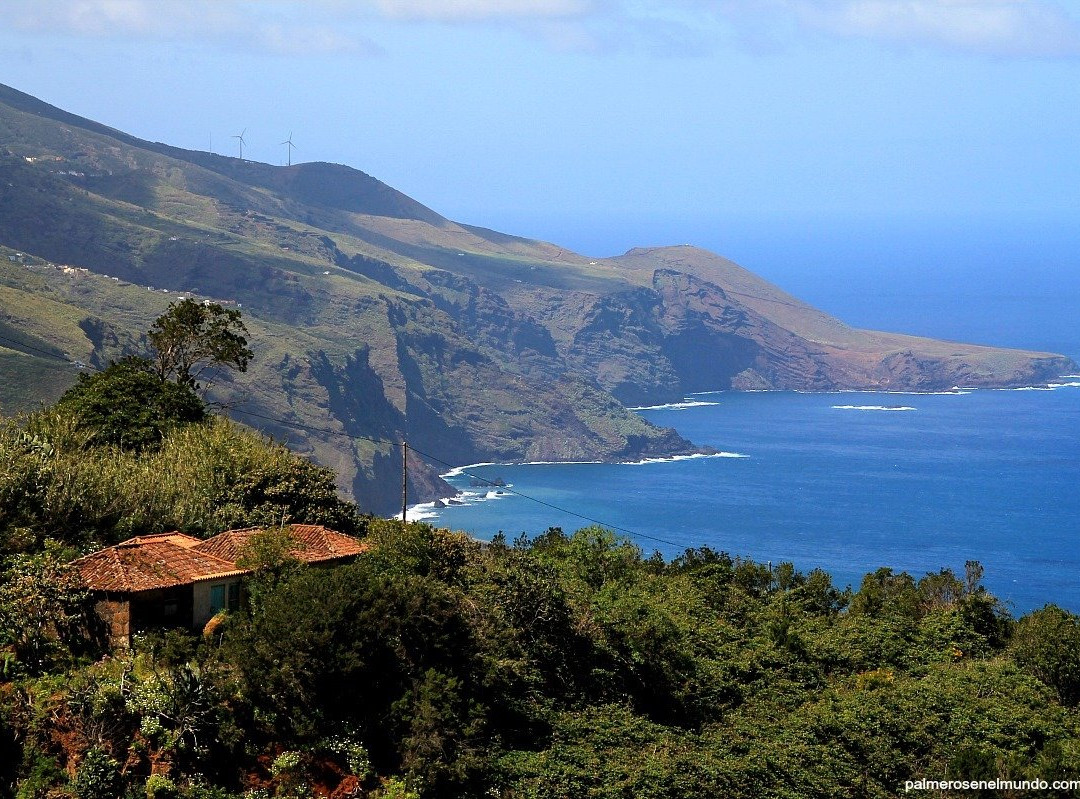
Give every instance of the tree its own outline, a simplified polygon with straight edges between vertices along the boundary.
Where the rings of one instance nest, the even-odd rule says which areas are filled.
[[[852,614],[881,617],[894,615],[917,619],[920,613],[919,594],[915,581],[906,571],[895,575],[891,568],[884,567],[865,575],[859,590],[853,597],[850,607]]]
[[[204,403],[189,385],[173,383],[155,375],[151,361],[140,358],[127,358],[111,365],[103,371],[90,375],[80,374],[79,381],[60,398],[56,407],[76,413],[81,428],[92,431],[91,443],[117,446],[137,451],[158,447],[170,429],[186,424],[201,421],[207,416]]]
[[[252,607],[257,610],[261,608],[264,599],[278,587],[301,569],[302,563],[293,553],[298,541],[288,526],[273,527],[255,532],[245,545],[236,561],[238,567],[252,573],[246,581],[246,587]]]
[[[1072,706],[1080,704],[1080,617],[1051,604],[1020,619],[1016,626],[1012,642],[1013,656],[1017,664],[1044,683],[1056,689],[1063,703]]]
[[[189,298],[170,305],[167,311],[154,322],[148,336],[156,351],[157,373],[162,378],[199,390],[198,378],[208,367],[227,366],[244,372],[253,353],[247,346],[247,341],[243,334],[248,332],[241,319],[240,311],[226,308],[214,303],[200,303]]]
[[[30,555],[18,555],[13,558],[7,571],[0,576],[0,646],[10,646],[19,665],[34,674],[43,671],[55,661],[64,659],[70,655],[70,645],[80,639],[78,631],[83,621],[82,604],[86,597],[78,573],[66,561],[65,554],[57,542],[48,541],[43,552]]]

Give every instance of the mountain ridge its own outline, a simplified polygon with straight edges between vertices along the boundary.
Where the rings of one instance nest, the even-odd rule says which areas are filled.
[[[958,385],[1005,386],[1038,382],[1077,368],[1064,356],[975,346],[851,328],[719,255],[685,246],[634,249],[615,258],[588,258],[555,245],[454,222],[357,169],[319,162],[279,167],[146,142],[0,85],[0,253],[0,326],[93,366],[145,348],[143,330],[178,295],[242,305],[257,354],[248,375],[222,375],[214,394],[244,422],[243,408],[284,422],[335,431],[328,436],[270,423],[263,428],[338,472],[341,488],[378,513],[390,512],[400,493],[400,454],[362,439],[409,440],[442,462],[621,459],[702,451],[673,432],[653,427],[625,407],[680,399],[689,391],[732,388],[941,390]],[[0,398],[5,413],[55,397],[64,374],[30,349],[0,349],[0,374],[9,384]],[[436,466],[419,461],[409,469],[410,492],[418,501],[450,493]]]

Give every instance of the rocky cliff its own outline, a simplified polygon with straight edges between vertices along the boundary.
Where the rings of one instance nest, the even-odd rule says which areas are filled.
[[[177,296],[193,296],[242,306],[257,356],[246,376],[222,375],[214,392],[237,419],[280,437],[338,472],[342,488],[374,512],[390,512],[398,501],[401,472],[399,440],[419,450],[410,466],[411,494],[420,500],[449,492],[437,475],[447,465],[489,460],[623,459],[698,451],[675,433],[649,425],[625,407],[679,399],[687,392],[716,389],[855,389],[938,390],[958,385],[1007,386],[1043,381],[1077,368],[1069,359],[1052,354],[996,349],[852,329],[716,255],[690,247],[640,249],[612,259],[589,259],[548,244],[455,223],[366,174],[345,166],[320,163],[278,167],[145,142],[0,86],[0,283],[0,409],[9,412],[55,397],[75,376],[55,355],[97,366],[146,347],[142,332]]]

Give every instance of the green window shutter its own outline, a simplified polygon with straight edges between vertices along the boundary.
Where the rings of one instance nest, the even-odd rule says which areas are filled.
[[[215,614],[224,609],[226,604],[226,586],[223,584],[212,586],[210,590],[210,607],[211,613]]]

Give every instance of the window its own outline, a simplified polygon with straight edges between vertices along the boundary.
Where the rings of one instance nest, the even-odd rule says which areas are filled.
[[[216,614],[225,608],[226,604],[226,584],[211,585],[210,592],[210,610],[212,614]]]

